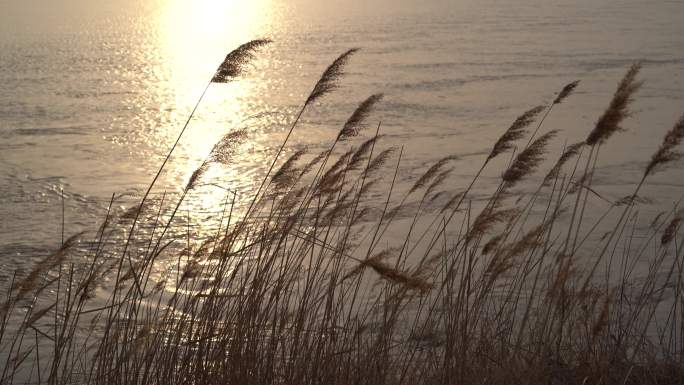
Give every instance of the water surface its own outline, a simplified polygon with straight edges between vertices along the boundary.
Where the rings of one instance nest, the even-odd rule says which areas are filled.
[[[113,192],[138,194],[149,182],[215,68],[227,52],[252,38],[269,37],[274,40],[239,83],[212,85],[154,193],[179,191],[219,137],[244,125],[250,136],[234,166],[212,172],[208,180],[246,195],[263,174],[295,114],[323,69],[339,54],[352,47],[363,48],[350,63],[339,90],[307,112],[292,139],[289,151],[307,145],[312,154],[323,149],[358,103],[373,92],[386,94],[372,121],[382,121],[384,144],[405,146],[400,181],[407,182],[443,155],[455,154],[462,157],[447,187],[465,186],[495,139],[524,110],[550,100],[564,84],[579,78],[582,82],[577,94],[554,110],[543,127],[563,130],[552,146],[554,155],[567,143],[583,139],[607,104],[620,78],[633,61],[642,60],[644,85],[634,106],[635,114],[625,125],[626,130],[603,147],[594,187],[613,201],[629,193],[664,134],[684,110],[684,2],[631,0],[485,1],[352,1],[334,5],[310,0],[203,1],[121,1],[106,3],[77,0],[34,1],[4,0],[0,2],[0,191],[0,268],[5,274],[60,244],[63,190],[67,234],[88,227],[100,220]],[[671,206],[681,196],[684,174],[681,162],[653,178],[644,194],[656,202],[643,208],[646,215]],[[191,201],[209,211],[223,199],[224,189],[206,187]],[[502,169],[495,165],[475,187],[475,198],[494,188]],[[598,201],[588,211],[605,209]]]

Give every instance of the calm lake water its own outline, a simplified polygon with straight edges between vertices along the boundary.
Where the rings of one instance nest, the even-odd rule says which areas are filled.
[[[352,47],[362,48],[351,61],[340,89],[307,112],[292,139],[290,151],[307,145],[312,154],[324,149],[359,102],[372,93],[383,92],[386,97],[370,121],[382,121],[385,145],[404,145],[401,183],[414,178],[440,157],[452,154],[462,157],[447,187],[465,186],[496,138],[522,111],[550,100],[563,85],[579,78],[582,82],[576,94],[554,110],[543,127],[563,130],[552,145],[551,158],[567,144],[584,138],[608,102],[620,78],[633,61],[642,60],[644,85],[634,106],[635,115],[625,124],[626,132],[619,133],[602,150],[594,188],[613,201],[629,193],[662,137],[684,111],[684,1],[608,0],[352,1],[333,4],[308,0],[196,1],[125,0],[107,3],[79,0],[28,1],[0,0],[0,219],[0,268],[5,274],[60,244],[63,189],[67,234],[90,226],[101,219],[112,192],[138,194],[149,182],[209,78],[226,53],[243,42],[264,36],[276,41],[260,53],[251,70],[237,83],[212,85],[177,152],[155,191],[178,191],[219,137],[243,125],[249,130],[249,140],[233,168],[214,171],[209,180],[247,195],[264,173],[291,120],[325,67],[339,54]],[[642,208],[646,216],[672,206],[684,191],[684,161],[653,178],[643,194],[655,202]],[[220,189],[205,188],[193,202],[209,210],[224,198]],[[495,165],[475,188],[475,197],[488,193],[496,184],[502,168]],[[589,213],[605,209],[601,202],[590,202]]]

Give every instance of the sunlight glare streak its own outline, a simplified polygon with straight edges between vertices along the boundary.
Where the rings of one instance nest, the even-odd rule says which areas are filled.
[[[239,1],[235,0],[173,0],[164,4],[160,24],[162,53],[169,63],[169,87],[175,97],[177,120],[181,121],[190,112],[205,85],[227,53],[247,41],[260,37],[259,33],[269,26],[269,13],[263,11],[269,8],[270,0]],[[246,78],[239,81],[223,84],[212,84],[193,119],[188,135],[183,137],[174,167],[171,171],[182,186],[220,138],[229,131],[237,129],[243,119],[254,112],[242,103],[254,93],[254,84]],[[200,188],[187,204],[201,216],[200,211],[218,210],[225,200],[226,190],[207,186]],[[205,176],[206,181],[220,179],[222,186],[233,188],[237,185],[243,185],[247,182],[238,180],[240,174],[234,170],[212,166]]]

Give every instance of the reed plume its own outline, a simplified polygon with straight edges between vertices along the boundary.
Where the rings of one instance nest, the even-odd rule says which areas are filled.
[[[510,257],[519,256],[529,250],[540,246],[539,240],[546,229],[548,224],[553,221],[548,221],[548,222],[540,224],[536,226],[517,241],[503,248]]]
[[[374,109],[376,104],[383,98],[383,94],[374,94],[363,101],[355,110],[345,123],[343,127],[338,134],[337,140],[342,141],[350,139],[350,138],[358,135],[360,130],[364,127],[365,122]]]
[[[488,276],[488,280],[487,284],[490,285],[495,281],[503,274],[509,270],[515,265],[512,254],[504,253],[498,253],[494,255],[487,265],[484,274]]]
[[[681,116],[672,129],[668,131],[664,138],[662,143],[657,151],[653,155],[651,160],[645,169],[644,176],[650,175],[659,168],[670,162],[677,160],[683,156],[680,152],[675,151],[675,149],[681,142],[684,137],[684,116]]]
[[[664,246],[668,245],[674,238],[684,217],[684,209],[679,209],[675,214],[673,218],[663,232],[661,239],[661,245]]]
[[[143,263],[139,261],[135,263],[127,270],[125,274],[121,275],[119,279],[119,283],[125,282],[130,280],[134,278],[135,273],[141,266],[142,268]],[[187,251],[183,250],[182,252],[181,250],[181,255],[185,255],[189,254]]]
[[[445,182],[449,175],[453,172],[454,168],[450,168],[440,172],[433,180],[425,190],[424,196],[428,196],[429,195]]]
[[[557,258],[558,267],[556,272],[552,278],[547,294],[547,299],[557,301],[563,301],[566,294],[568,284],[578,273],[578,268],[575,267],[574,258],[565,254],[561,254]]]
[[[440,213],[443,213],[448,210],[452,209],[459,204],[459,203],[464,196],[465,192],[460,192],[453,195],[448,202],[444,205],[440,211]]]
[[[328,155],[328,151],[326,150],[321,152],[313,158],[303,167],[302,168],[299,177],[300,178],[309,172]]]
[[[491,238],[483,247],[481,253],[483,255],[487,255],[489,254],[498,247],[505,235],[506,234],[502,233]]]
[[[493,226],[499,223],[502,223],[515,217],[521,212],[516,208],[500,209],[493,205],[493,207],[485,208],[476,218],[465,237],[466,243],[470,243],[473,240],[482,236],[491,230]]]
[[[292,154],[274,174],[271,182],[274,186],[275,191],[282,191],[287,189],[295,183],[301,171],[295,167],[295,163],[306,153],[307,149],[301,149]]]
[[[224,165],[228,165],[233,159],[240,144],[243,142],[247,135],[245,129],[240,129],[225,134],[213,147],[208,156],[196,170],[191,175],[184,189],[186,193],[195,188],[197,183],[208,170],[212,163],[216,163]]]
[[[614,202],[615,207],[616,206],[620,206],[638,204],[648,204],[652,203],[652,200],[648,198],[635,195],[631,194],[633,195],[628,195],[621,198]],[[598,195],[595,193],[594,191],[595,195]],[[593,190],[589,190],[592,191],[593,193]]]
[[[333,191],[336,184],[340,181],[343,174],[345,170],[345,166],[353,155],[355,151],[353,150],[349,150],[340,156],[337,160],[323,175],[318,183],[317,187],[320,192],[329,192]]]
[[[450,161],[459,159],[454,155],[450,155],[440,159],[427,170],[414,184],[409,191],[408,194],[412,193],[428,184],[435,176],[439,175],[442,170]]]
[[[612,297],[613,295],[612,290],[604,295],[604,300],[598,317],[595,323],[593,324],[591,332],[592,340],[595,340],[601,333],[609,324],[610,310],[612,302]]]
[[[510,269],[515,266],[515,258],[522,255],[529,250],[533,250],[541,245],[540,239],[547,227],[555,218],[536,226],[525,234],[518,240],[507,245],[501,247],[491,259],[485,272],[490,275],[490,284],[494,282],[500,275],[505,273]],[[488,247],[492,248],[497,247],[502,233],[488,242],[483,249],[482,254],[484,255],[488,254]],[[494,245],[489,244],[494,243]]]
[[[342,278],[342,282],[357,275],[364,271],[366,268],[370,268],[382,278],[393,283],[398,284],[407,289],[426,292],[433,286],[419,275],[421,274],[404,272],[390,266],[384,261],[392,255],[396,250],[392,249],[386,249],[361,261]]]
[[[567,147],[559,158],[556,163],[549,172],[548,172],[543,181],[543,185],[548,186],[558,175],[560,171],[567,161],[579,154],[582,148],[586,144],[583,142],[578,142]]]
[[[278,160],[307,107],[323,96],[337,88],[337,84],[339,80],[344,74],[343,70],[350,57],[359,49],[354,48],[347,51],[341,55],[330,64],[323,73],[315,85],[297,114],[278,150],[274,156],[269,167],[246,212],[245,217],[251,214],[252,210],[259,199],[267,181],[272,180],[269,178]],[[327,151],[322,159],[326,159],[329,153]],[[302,175],[309,170],[306,168],[302,171]]]
[[[51,310],[56,307],[57,303],[55,302],[33,313],[30,318],[26,321],[25,326],[28,327],[32,326],[33,324],[43,317]]]
[[[362,262],[363,266],[370,268],[378,274],[381,278],[393,283],[401,286],[406,289],[418,291],[423,293],[427,292],[432,288],[431,284],[418,274],[412,274],[408,272],[405,272],[390,266],[380,260],[374,259],[369,259]]]
[[[143,203],[132,206],[125,211],[125,212],[121,214],[120,218],[123,219],[133,219],[138,216],[148,208],[148,207],[153,203],[148,200],[148,201]]]
[[[314,87],[304,104],[306,106],[310,105],[318,99],[324,96],[338,87],[338,81],[344,75],[343,71],[344,67],[352,55],[358,51],[358,48],[352,48],[341,55],[328,66]]]
[[[85,233],[81,232],[68,237],[64,242],[57,250],[38,262],[26,277],[16,283],[15,286],[19,291],[17,299],[23,298],[26,294],[36,287],[39,277],[47,272],[63,263],[68,254],[78,243],[79,238]]]
[[[243,143],[247,136],[247,131],[243,128],[238,130],[232,131],[222,136],[220,140],[215,144],[210,153],[209,158],[210,162],[226,165],[230,163],[233,160],[239,146]]]
[[[193,189],[196,185],[196,184],[204,174],[205,174],[209,167],[210,163],[205,161],[195,170],[194,170],[185,186],[184,190],[186,193]]]
[[[140,205],[143,206],[170,158],[178,145],[198,108],[212,83],[223,83],[232,80],[234,76],[239,75],[244,67],[254,56],[256,49],[270,42],[268,39],[259,39],[244,44],[228,54],[211,79],[207,84],[194,106],[184,124],[177,137],[161,164],[143,196]],[[128,238],[125,244],[122,252],[122,256],[126,256],[131,241],[137,224],[139,212],[138,211],[131,225]],[[185,189],[186,193],[191,188],[193,183],[188,182]],[[178,203],[179,207],[182,199]],[[199,178],[195,177],[195,181]],[[129,256],[129,264],[131,263]]]
[[[447,191],[441,190],[443,191],[439,191],[431,196],[428,201],[430,203],[432,203],[438,199],[448,194]]]
[[[559,92],[558,96],[554,99],[553,104],[558,104],[562,103],[562,101],[568,97],[574,92],[575,88],[579,85],[580,82],[581,81],[577,80],[570,83],[563,87],[563,89]]]
[[[342,280],[345,280],[352,277],[357,275],[363,271],[367,265],[368,261],[372,261],[373,260],[381,262],[389,258],[396,250],[388,248],[374,254],[368,257],[364,260],[358,261],[359,263],[344,276]]]
[[[346,169],[349,170],[354,170],[358,169],[362,162],[371,151],[373,147],[380,138],[382,138],[382,134],[371,138],[363,142],[355,152],[352,156]]]
[[[378,171],[382,168],[389,158],[397,149],[397,147],[391,147],[382,151],[376,156],[372,159],[367,168],[367,173],[371,174]]]
[[[528,147],[518,154],[512,164],[504,173],[502,177],[508,189],[520,181],[522,178],[535,170],[543,159],[548,142],[558,133],[554,130],[548,132],[537,139]]]
[[[224,61],[220,64],[211,80],[214,83],[226,83],[234,80],[234,79],[242,74],[247,64],[254,60],[256,51],[260,48],[272,42],[270,39],[256,39],[242,45],[232,51],[225,57]]]
[[[630,116],[629,106],[633,100],[635,94],[641,86],[643,82],[635,80],[641,68],[640,63],[634,63],[620,82],[617,89],[614,94],[609,106],[598,120],[595,126],[586,139],[586,143],[591,146],[603,143],[616,132],[622,130],[621,124],[624,119]]]
[[[516,119],[513,123],[496,142],[486,160],[489,161],[500,154],[513,148],[513,142],[518,140],[525,135],[526,129],[545,108],[545,106],[540,105],[528,110],[518,117]]]

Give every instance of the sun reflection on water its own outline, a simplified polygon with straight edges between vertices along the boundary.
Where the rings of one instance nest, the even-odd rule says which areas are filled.
[[[169,125],[166,135],[171,142],[180,130],[182,124],[196,102],[202,90],[228,52],[249,40],[269,36],[277,13],[270,11],[273,0],[236,1],[210,0],[174,0],[162,4],[159,13],[159,44],[168,75],[168,80],[164,86],[168,88],[174,105],[175,125]],[[194,171],[209,154],[213,146],[224,134],[238,128],[247,117],[258,112],[250,110],[250,104],[244,101],[256,99],[257,84],[248,78],[225,84],[211,84],[174,156],[174,160],[167,171],[178,187],[182,187]],[[227,189],[234,191],[236,186],[243,186],[253,183],[233,168],[212,166],[204,176],[205,183],[190,196],[186,205],[194,212],[219,210],[225,201]],[[259,67],[259,58],[254,64],[255,69]],[[192,216],[202,216],[196,213]]]

